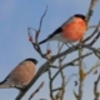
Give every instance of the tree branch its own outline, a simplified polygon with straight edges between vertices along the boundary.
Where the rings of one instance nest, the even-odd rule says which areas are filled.
[[[94,100],[99,100],[100,92],[98,90],[98,85],[100,81],[100,73],[97,79],[94,83],[94,93],[95,97]]]
[[[39,92],[42,87],[44,86],[44,82],[42,82],[39,86],[30,96],[28,100],[31,100],[34,96],[35,94]]]

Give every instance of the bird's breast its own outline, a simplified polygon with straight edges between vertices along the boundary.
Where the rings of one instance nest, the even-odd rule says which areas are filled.
[[[84,35],[86,31],[86,23],[84,21],[80,20],[81,21],[78,21],[71,23],[68,24],[63,27],[63,31],[62,36],[71,42],[75,42],[81,39]]]
[[[13,84],[20,85],[22,86],[25,85],[29,84],[30,80],[31,81],[35,74],[35,65],[31,63],[24,63],[20,65],[18,65],[18,66],[12,73],[10,77],[10,81],[11,80]]]

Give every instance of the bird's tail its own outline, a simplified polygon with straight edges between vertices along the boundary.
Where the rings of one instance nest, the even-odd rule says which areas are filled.
[[[7,84],[2,84],[1,86],[0,84],[0,89],[12,88],[11,87],[11,86]]]
[[[5,79],[4,81],[0,82],[0,89],[9,88],[11,88],[11,85],[7,84]]]
[[[40,45],[48,41],[50,39],[48,38],[46,39],[45,39],[40,42],[39,41],[39,45]]]

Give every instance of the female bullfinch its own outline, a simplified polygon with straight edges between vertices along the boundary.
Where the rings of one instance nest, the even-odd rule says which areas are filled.
[[[20,90],[23,90],[31,81],[34,77],[35,76],[36,68],[36,64],[39,62],[35,59],[33,58],[30,58],[26,59],[18,64],[15,68],[16,69],[12,70],[12,72],[6,77],[4,81],[0,82],[0,88],[16,88]]]

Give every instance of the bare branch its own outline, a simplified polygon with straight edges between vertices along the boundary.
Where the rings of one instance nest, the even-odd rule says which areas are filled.
[[[44,18],[48,10],[48,6],[46,6],[46,9],[40,20],[39,28],[36,35],[35,40],[36,38],[36,42],[38,45],[38,41],[39,33],[40,33],[43,21]]]
[[[84,55],[73,60],[63,65],[61,69],[62,70],[67,67],[71,65],[73,65],[73,63],[74,63],[80,59],[81,57],[83,59],[88,56],[94,53],[91,52],[89,53],[88,53]],[[53,78],[54,80],[55,78],[58,74],[59,74],[60,70],[58,70]]]
[[[69,76],[66,81],[65,85],[67,85],[74,76],[78,77],[77,76],[77,74],[73,74]],[[53,92],[58,91],[62,89],[63,88],[59,87],[57,88],[56,88],[52,90]]]
[[[75,91],[74,89],[73,93],[76,99],[79,100],[79,96]]]
[[[94,83],[94,93],[95,97],[94,100],[99,100],[100,92],[98,90],[98,85],[100,81],[100,73],[97,79]]]
[[[86,16],[86,20],[88,24],[93,13],[95,5],[97,4],[98,0],[91,0],[91,2],[88,12]]]
[[[49,87],[51,100],[55,100],[55,98],[54,98],[52,90],[53,90],[53,82],[51,72],[50,68],[48,72],[49,78]]]
[[[90,29],[98,27],[98,25],[92,25],[87,28]],[[99,26],[100,28],[100,25]]]
[[[32,27],[28,27],[29,30],[32,30],[36,32],[39,30],[37,30]]]
[[[38,99],[41,100],[46,100],[48,99],[40,98],[42,99]]]
[[[79,98],[76,100],[82,100],[83,92],[83,78],[82,74],[83,70],[83,65],[82,67],[83,62],[82,58],[79,58],[79,67],[78,65],[79,71],[79,83],[80,81],[79,86],[79,91],[78,89],[79,94]],[[82,55],[83,49],[81,46],[79,49],[79,57],[83,56]]]
[[[43,54],[41,49],[38,43],[38,39],[41,29],[43,21],[44,18],[47,12],[48,8],[48,6],[46,6],[46,9],[44,13],[41,17],[39,26],[38,30],[36,30],[33,28],[28,28],[28,35],[30,39],[31,34],[30,36],[31,32],[31,29],[35,31],[35,41],[33,42],[32,40],[31,42],[35,50],[40,54],[42,58],[47,59],[49,59],[48,56],[47,56],[44,54]]]
[[[67,85],[73,77],[74,76],[78,77],[77,76],[77,74],[73,74],[69,76],[66,83]]]
[[[44,86],[44,82],[42,82],[38,88],[31,94],[28,100],[31,100],[34,96],[35,94],[39,92],[42,87]]]
[[[62,89],[62,87],[60,87],[53,89],[52,92],[58,91]]]
[[[96,28],[92,34],[84,40],[81,42],[83,43],[87,42],[89,40],[95,35],[97,35],[95,34],[99,31],[100,25],[100,20]]]
[[[95,64],[86,74],[87,74],[87,75],[91,73],[92,72],[94,71],[92,70],[98,69],[96,68],[100,67],[100,63]]]
[[[88,44],[91,46],[99,39],[100,35],[100,30],[97,35],[98,36],[94,36],[96,37],[92,40],[93,41]]]
[[[66,82],[66,78],[64,74],[63,70],[61,70],[62,65],[62,61],[63,61],[60,57],[59,60],[59,68],[61,76],[62,81],[61,86],[62,89],[60,90],[59,91],[56,96],[57,98],[58,96],[60,100],[63,100],[65,92]],[[60,50],[60,47],[57,48]]]

